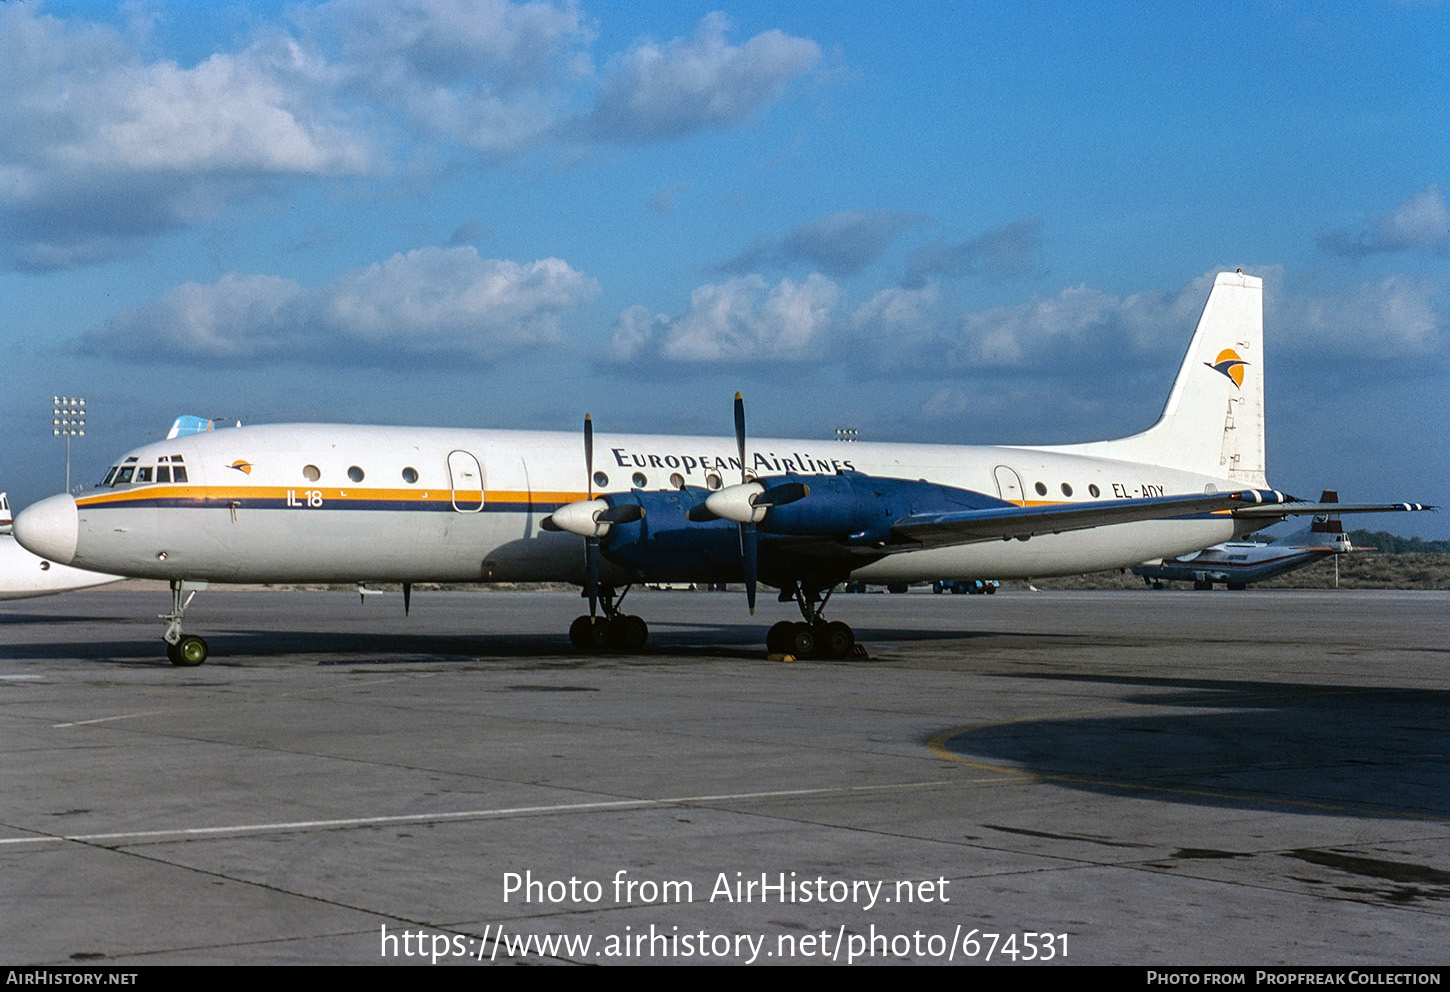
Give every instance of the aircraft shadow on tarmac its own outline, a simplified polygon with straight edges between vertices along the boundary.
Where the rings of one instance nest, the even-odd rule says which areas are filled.
[[[1026,774],[1068,787],[1108,794],[1232,808],[1264,808],[1305,814],[1450,819],[1450,792],[1443,783],[1450,764],[1450,691],[1259,682],[1165,680],[1061,675],[1030,677],[1167,689],[1103,700],[1101,711],[967,728],[937,738],[943,749],[967,763]]]
[[[278,660],[296,656],[299,664],[379,664],[472,662],[481,660],[571,657],[655,661],[697,657],[764,658],[765,625],[693,623],[672,623],[658,627],[647,647],[636,653],[609,652],[582,655],[562,633],[481,632],[476,634],[391,633],[372,631],[288,631],[197,627],[210,644],[211,656],[206,665],[242,665],[249,659]],[[16,657],[40,659],[82,659],[96,663],[150,663],[170,668],[160,637],[153,634],[154,625],[129,618],[66,620],[48,616],[8,616],[5,620],[16,625],[38,622],[51,626],[66,621],[92,626],[98,622],[130,623],[147,628],[144,636],[93,641],[65,640],[10,644],[10,653]],[[871,629],[858,632],[862,644],[922,642],[1000,636],[997,632],[903,629]],[[842,665],[859,664],[861,660],[850,658],[825,663]],[[1060,635],[1019,635],[1037,638]]]

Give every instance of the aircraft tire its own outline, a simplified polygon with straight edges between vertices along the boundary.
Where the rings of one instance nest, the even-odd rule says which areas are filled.
[[[790,640],[794,625],[789,621],[780,621],[773,625],[769,630],[766,637],[766,644],[768,653],[775,654],[784,654],[790,651]]]
[[[792,623],[786,652],[798,658],[812,657],[816,649],[817,640],[814,632],[810,625],[803,622]]]
[[[840,621],[831,621],[814,630],[818,650],[823,657],[834,659],[844,658],[850,653],[855,643],[854,633],[849,625]]]
[[[591,619],[586,615],[581,615],[574,620],[569,629],[569,640],[574,647],[583,650],[589,648],[588,629]]]
[[[204,638],[194,635],[183,635],[177,644],[173,645],[168,644],[168,657],[172,664],[179,667],[194,667],[203,664],[209,655],[208,645]]]
[[[594,618],[587,615],[581,615],[571,625],[569,632],[571,644],[582,651],[597,651],[607,649],[613,642],[611,625],[602,618]]]
[[[634,615],[629,615],[618,618],[612,626],[611,637],[614,646],[622,650],[631,651],[638,651],[644,647],[648,639],[648,627],[643,619]]]

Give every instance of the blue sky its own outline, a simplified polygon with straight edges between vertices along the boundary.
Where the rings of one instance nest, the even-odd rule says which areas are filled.
[[[0,4],[0,296],[4,299],[0,481],[18,507],[64,487],[64,444],[49,434],[51,395],[85,395],[91,422],[72,452],[74,482],[98,479],[115,453],[159,436],[178,412],[265,422],[308,420],[577,430],[586,410],[607,429],[728,434],[732,392],[745,391],[753,434],[819,438],[851,425],[869,439],[980,443],[1063,443],[1131,433],[1156,418],[1215,271],[1237,267],[1265,277],[1270,481],[1309,497],[1336,485],[1345,500],[1409,499],[1449,504],[1450,357],[1450,5],[1429,2],[1176,4],[524,3],[405,0],[208,4]],[[1450,512],[1361,522],[1423,537],[1450,537]]]

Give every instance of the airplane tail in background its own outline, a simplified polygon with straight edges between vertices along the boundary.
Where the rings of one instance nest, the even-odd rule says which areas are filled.
[[[1233,480],[1247,488],[1266,488],[1262,279],[1237,272],[1218,274],[1195,333],[1159,420],[1149,430],[1123,439],[1051,448],[1098,457],[1154,464]]]

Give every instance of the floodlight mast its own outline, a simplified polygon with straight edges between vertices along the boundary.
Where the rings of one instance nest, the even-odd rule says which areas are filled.
[[[79,397],[53,396],[53,436],[66,438],[66,477],[65,490],[68,494],[71,490],[70,473],[71,438],[85,436],[86,414],[86,399]]]

